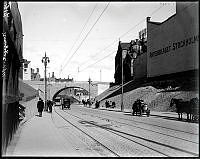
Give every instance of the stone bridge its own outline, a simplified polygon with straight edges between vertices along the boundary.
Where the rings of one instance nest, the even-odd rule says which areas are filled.
[[[83,97],[87,99],[88,99],[89,93],[89,85],[88,81],[78,81],[74,82],[47,82],[47,99],[53,100],[51,99],[64,90],[71,88],[74,88],[86,90],[87,93],[88,91],[88,94]],[[93,98],[94,98],[104,91],[109,88],[109,82],[92,82],[92,84],[90,84],[90,97]],[[39,95],[44,99],[45,86],[44,81],[39,81],[23,80],[23,82],[31,86],[35,89],[39,91]]]

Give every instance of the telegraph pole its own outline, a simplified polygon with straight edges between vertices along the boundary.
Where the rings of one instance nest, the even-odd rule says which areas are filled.
[[[49,72],[49,77],[48,82],[49,84],[48,83],[49,87],[49,101],[50,99],[50,74]]]
[[[122,112],[124,108],[123,101],[123,50],[122,52],[122,88],[121,101],[121,110]]]
[[[46,52],[45,51],[45,55],[42,59],[42,63],[44,63],[45,69],[45,73],[44,77],[45,81],[45,111],[47,111],[47,82],[46,71],[47,63],[49,63],[50,62],[49,57],[46,56]]]
[[[90,100],[90,90],[91,78],[89,76],[89,82],[88,80],[89,84],[89,102]]]

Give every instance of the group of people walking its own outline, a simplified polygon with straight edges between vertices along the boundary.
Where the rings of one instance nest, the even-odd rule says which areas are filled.
[[[42,117],[42,113],[44,109],[44,102],[40,97],[39,100],[37,103],[37,107],[39,115],[39,117]],[[51,113],[52,111],[53,101],[47,100],[47,111]]]
[[[106,99],[105,104],[106,109],[107,108],[112,107],[110,108],[115,108],[115,106],[116,106],[114,101],[107,101]]]

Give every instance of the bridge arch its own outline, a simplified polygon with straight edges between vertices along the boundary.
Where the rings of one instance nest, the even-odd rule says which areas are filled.
[[[89,93],[87,90],[81,87],[75,86],[68,86],[70,87],[65,87],[60,89],[55,93],[54,94],[52,98],[52,100],[54,100],[58,94],[64,90],[72,88],[75,89],[73,88],[77,88],[85,91],[87,94],[84,95],[88,95]]]

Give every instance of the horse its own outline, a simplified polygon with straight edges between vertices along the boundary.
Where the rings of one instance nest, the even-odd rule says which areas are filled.
[[[182,120],[182,113],[187,113],[187,122],[189,119],[190,121],[192,117],[191,104],[190,106],[190,101],[183,101],[183,99],[178,99],[172,98],[170,103],[170,107],[172,107],[175,103],[176,107],[176,111],[178,114],[178,120]]]
[[[199,120],[199,100],[196,96],[196,98],[192,98],[190,101],[192,116],[192,120]]]

